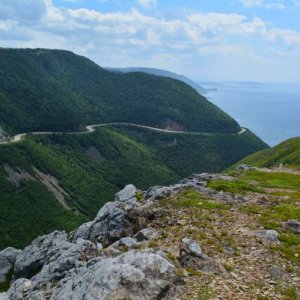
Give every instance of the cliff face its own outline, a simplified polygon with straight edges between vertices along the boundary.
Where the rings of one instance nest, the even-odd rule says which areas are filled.
[[[0,299],[165,299],[298,299],[300,266],[299,256],[300,244],[299,239],[300,227],[299,188],[300,175],[290,173],[278,173],[273,170],[262,170],[247,166],[243,166],[227,175],[213,174],[200,174],[194,175],[172,186],[155,186],[144,192],[137,190],[135,186],[129,185],[115,195],[115,201],[106,203],[100,210],[94,220],[84,224],[71,233],[56,231],[38,238],[22,251],[8,248],[0,252],[0,286],[3,292],[8,287],[8,292],[0,295]]]

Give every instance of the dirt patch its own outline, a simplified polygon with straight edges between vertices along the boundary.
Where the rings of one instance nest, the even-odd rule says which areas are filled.
[[[164,121],[163,126],[165,130],[174,131],[187,131],[187,129],[181,124],[169,118],[168,118]]]
[[[71,209],[70,208],[67,203],[65,198],[69,196],[67,192],[65,192],[63,188],[61,188],[57,179],[49,174],[45,174],[37,169],[38,168],[33,167],[33,168],[41,183],[45,185],[43,186],[46,186],[48,190],[52,192],[56,198],[61,204],[64,208],[69,209]]]
[[[14,169],[10,166],[7,163],[6,165],[5,163],[4,168],[8,176],[9,181],[15,185],[18,189],[20,186],[22,181],[25,180],[37,180],[33,177],[27,172],[19,168]]]

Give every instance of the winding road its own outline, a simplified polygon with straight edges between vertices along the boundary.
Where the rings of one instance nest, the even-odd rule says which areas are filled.
[[[173,134],[199,135],[210,135],[215,133],[190,132],[182,131],[175,131],[142,125],[132,123],[118,122],[113,122],[111,123],[105,123],[90,125],[86,126],[86,130],[84,131],[72,132],[35,132],[23,133],[17,134],[11,137],[10,138],[9,140],[0,142],[0,145],[5,145],[13,143],[20,142],[25,136],[29,134],[36,135],[44,135],[65,134],[69,135],[82,134],[87,134],[95,132],[96,128],[116,125],[125,126],[129,126],[139,128],[148,129],[153,131],[162,132]],[[241,128],[241,130],[237,134],[241,135],[247,131],[245,128]]]

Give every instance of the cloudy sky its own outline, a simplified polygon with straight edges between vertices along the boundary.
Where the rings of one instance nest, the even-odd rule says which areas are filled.
[[[162,68],[186,75],[198,81],[240,80],[261,81],[285,81],[300,82],[300,0],[155,0],[0,0],[0,42],[2,47],[37,47],[67,49],[90,58],[102,66],[120,67],[139,66]]]

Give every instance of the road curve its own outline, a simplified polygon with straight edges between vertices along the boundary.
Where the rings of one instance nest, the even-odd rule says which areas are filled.
[[[13,143],[20,142],[25,136],[29,134],[36,135],[44,135],[65,134],[69,135],[82,134],[87,134],[95,132],[96,128],[101,127],[111,126],[115,125],[128,126],[139,128],[148,129],[153,131],[162,132],[173,134],[199,135],[210,135],[215,133],[192,132],[180,131],[174,131],[143,125],[136,124],[132,123],[118,122],[112,122],[110,123],[105,123],[89,125],[85,127],[86,129],[85,131],[69,132],[35,132],[23,133],[17,134],[13,136],[7,141],[0,142],[0,145],[5,145]],[[241,135],[247,131],[245,128],[241,128],[241,130],[237,134]]]

